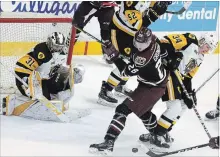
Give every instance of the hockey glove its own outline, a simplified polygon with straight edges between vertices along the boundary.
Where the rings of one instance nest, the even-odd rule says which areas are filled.
[[[219,135],[218,137],[214,137],[209,140],[209,147],[211,147],[213,149],[219,149]]]
[[[190,95],[188,98],[184,92],[182,95],[182,98],[184,102],[187,106],[189,109],[193,109],[192,108],[194,104],[193,100]]]
[[[168,7],[168,5],[169,5],[173,3],[170,1],[159,1],[157,2],[156,2],[152,8],[150,8],[148,15],[150,17],[151,21],[155,22],[159,17],[159,16],[163,15],[166,11]]]
[[[104,44],[107,46],[102,46],[103,53],[104,57],[109,64],[111,64],[118,58],[119,54],[119,53],[111,42],[106,43],[108,44]]]
[[[183,57],[183,54],[180,52],[175,52],[175,56],[169,57],[168,57],[165,59],[163,59],[167,61],[163,62],[165,66],[166,70],[173,71],[177,69],[178,68]]]

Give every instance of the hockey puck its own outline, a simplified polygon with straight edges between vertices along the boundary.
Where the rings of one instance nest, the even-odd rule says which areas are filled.
[[[138,148],[132,148],[132,152],[135,153],[139,152],[138,151]]]

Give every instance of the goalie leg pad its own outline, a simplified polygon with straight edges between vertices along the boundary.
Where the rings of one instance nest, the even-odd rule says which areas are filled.
[[[29,98],[22,95],[18,95],[15,94],[11,95],[6,96],[8,97],[3,98],[3,114],[7,116],[13,115],[18,116],[19,116],[24,112],[32,105],[36,103],[36,101],[34,100],[29,99]]]
[[[28,82],[28,87],[25,91],[26,95],[27,95],[34,100],[42,97],[43,96],[42,85],[41,77],[39,73],[40,72],[35,71],[34,70],[30,76],[29,75]],[[25,86],[24,89],[26,88]]]

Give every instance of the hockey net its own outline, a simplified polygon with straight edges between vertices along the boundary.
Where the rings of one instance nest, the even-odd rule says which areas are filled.
[[[14,71],[15,64],[18,59],[27,53],[31,51],[31,50],[36,44],[41,42],[45,42],[49,34],[55,31],[61,32],[66,36],[68,36],[70,32],[72,27],[71,22],[71,18],[66,18],[36,17],[33,15],[30,17],[24,17],[24,15],[17,17],[7,16],[0,14],[0,62],[3,64],[0,64],[0,93],[3,94],[13,93],[17,92],[17,90],[15,82],[15,78],[12,73],[9,72],[9,70]],[[70,47],[73,47],[73,43]],[[72,50],[70,54],[72,55]]]

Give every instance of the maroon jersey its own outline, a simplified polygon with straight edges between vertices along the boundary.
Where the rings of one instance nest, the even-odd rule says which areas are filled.
[[[161,50],[160,46],[158,42],[159,41],[154,35],[153,40],[151,46],[147,49],[141,52],[140,52],[136,49],[135,49],[131,59],[131,62],[134,63],[127,66],[130,66],[130,70],[131,69],[133,65],[133,72],[136,71],[136,75],[138,75],[138,81],[151,85],[156,86],[162,82],[164,81],[167,76],[167,72],[162,64],[161,56],[165,56],[167,54],[161,54]]]

